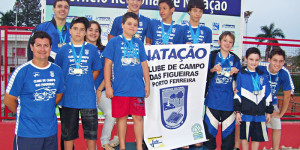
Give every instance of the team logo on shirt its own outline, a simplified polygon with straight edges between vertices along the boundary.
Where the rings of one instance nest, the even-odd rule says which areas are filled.
[[[143,22],[139,22],[139,26],[143,26]]]
[[[89,50],[87,49],[85,49],[85,55],[88,55],[89,54]]]
[[[187,98],[188,86],[176,86],[174,87],[170,87],[162,89],[160,89],[160,94],[161,114],[161,118],[163,126],[168,129],[174,129],[178,128],[182,125],[183,125],[186,119],[187,113]]]
[[[49,99],[54,98],[56,93],[56,89],[51,89],[48,87],[45,87],[41,88],[35,91],[34,95],[35,101],[49,101]]]
[[[33,72],[33,76],[36,77],[40,76],[40,73],[38,72]]]
[[[258,77],[260,78],[260,84],[263,85],[264,79],[264,77],[262,76]]]
[[[52,71],[50,71],[50,76],[53,77],[54,77],[54,72]]]

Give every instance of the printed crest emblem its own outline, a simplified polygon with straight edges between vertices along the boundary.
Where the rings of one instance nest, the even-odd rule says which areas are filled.
[[[53,77],[54,77],[54,72],[52,71],[50,71],[50,76]]]
[[[183,125],[186,119],[187,113],[187,98],[188,86],[176,86],[174,87],[170,87],[162,89],[160,89],[160,94],[161,114],[161,118],[163,126],[168,129],[174,129],[178,128],[182,125]]]
[[[192,131],[194,140],[201,139],[203,138],[203,134],[201,125],[197,123],[192,126],[191,131]]]
[[[85,55],[88,55],[89,54],[89,50],[87,49],[85,49]]]
[[[40,73],[38,72],[33,72],[33,76],[36,77],[40,76]]]
[[[176,29],[177,28],[173,28],[172,31],[172,33],[175,33]]]
[[[139,22],[139,26],[143,26],[143,22]]]
[[[259,76],[261,86],[262,84],[263,86],[264,78],[263,76]]]

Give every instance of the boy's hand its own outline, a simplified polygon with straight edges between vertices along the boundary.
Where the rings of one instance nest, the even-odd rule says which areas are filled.
[[[239,70],[240,69],[235,68],[237,67],[232,67],[230,73],[230,75],[237,74]]]
[[[97,88],[96,92],[97,100],[97,104],[100,104],[101,100],[102,91],[99,91]]]
[[[222,72],[222,67],[218,64],[216,65],[211,69],[209,70],[212,72]]]
[[[108,89],[107,87],[105,91],[106,93],[106,97],[109,98],[113,98],[113,91],[112,87],[108,87]]]
[[[150,94],[150,87],[149,86],[145,86],[145,98],[148,98]]]
[[[186,42],[186,44],[192,44],[194,43],[189,42]]]
[[[236,89],[232,92],[234,92],[234,95],[239,91]]]
[[[266,123],[268,124],[270,122],[271,118],[271,114],[267,114],[266,117]]]
[[[241,114],[240,113],[236,113],[236,124],[240,125],[242,121],[241,116]]]

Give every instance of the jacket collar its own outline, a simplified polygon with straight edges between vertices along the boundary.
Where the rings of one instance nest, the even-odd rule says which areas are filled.
[[[247,68],[245,65],[243,68],[242,66],[241,73],[244,73],[242,74],[247,73],[248,73]],[[264,73],[257,67],[256,66],[255,71],[260,75],[262,75]]]
[[[56,19],[55,21],[54,16],[51,21],[51,22],[55,27],[57,30]],[[67,27],[66,22],[63,29],[65,32],[67,29]]]

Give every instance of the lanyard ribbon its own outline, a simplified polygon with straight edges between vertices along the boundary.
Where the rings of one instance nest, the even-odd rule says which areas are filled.
[[[195,34],[193,29],[190,23],[189,24],[189,28],[191,35],[191,36],[193,40],[193,44],[198,44],[199,42],[198,41],[200,34],[200,25],[199,23],[198,27],[196,31],[196,34]]]
[[[60,44],[65,43],[67,33],[66,35],[65,33],[64,39],[62,33],[62,32],[64,28],[64,25],[61,31],[59,31],[58,27],[57,30],[59,36],[60,42]]]
[[[250,72],[248,68],[247,69],[247,70],[250,74],[251,76],[254,89],[254,91],[260,91],[261,89],[260,80],[258,75],[255,71],[255,77],[253,77],[253,76]]]
[[[122,33],[122,37],[125,42],[124,45],[124,58],[127,58],[125,57],[129,58],[137,58],[137,50],[135,46],[134,45],[135,41],[134,43],[134,38],[131,39],[130,42],[125,38],[123,34]],[[130,57],[130,54],[129,54],[131,51],[132,57]]]
[[[173,26],[173,20],[167,32],[167,34],[165,34],[164,25],[162,20],[161,22],[162,36],[162,43],[164,44],[168,44],[170,36]]]
[[[275,95],[276,83],[273,87],[272,82],[272,77],[270,71],[268,71],[269,75],[270,84],[272,96],[273,99]],[[278,71],[276,75],[275,82],[279,81],[278,80],[278,73],[279,75]]]
[[[224,65],[226,61],[229,67],[229,70],[231,70],[231,65],[229,59],[230,57],[229,56],[231,54],[228,54],[228,55],[225,59],[223,57],[221,53],[219,53],[219,57],[221,58],[221,66],[224,67],[223,65]]]
[[[79,52],[79,57],[77,60],[77,55],[73,44],[71,41],[72,51],[73,55],[76,68],[77,69],[81,68],[80,67],[80,63],[82,58],[82,54],[84,47],[85,43],[84,41],[81,47],[80,54]]]

